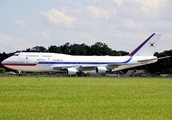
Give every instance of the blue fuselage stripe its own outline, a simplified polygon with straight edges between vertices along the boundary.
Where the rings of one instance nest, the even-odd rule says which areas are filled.
[[[122,64],[130,62],[133,56],[129,56],[131,57],[126,61],[122,62],[46,62],[48,61],[44,62],[40,62],[37,64]]]

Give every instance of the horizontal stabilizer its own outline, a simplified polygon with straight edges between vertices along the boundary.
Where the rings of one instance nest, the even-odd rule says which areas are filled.
[[[166,57],[162,57],[150,59],[139,60],[136,62],[148,62],[152,60],[156,60],[163,59],[171,57],[172,56],[164,56]]]
[[[157,58],[158,60],[161,59],[170,58],[172,56],[164,56],[166,57],[161,57]]]

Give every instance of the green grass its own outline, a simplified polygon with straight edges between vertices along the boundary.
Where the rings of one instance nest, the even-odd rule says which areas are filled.
[[[77,120],[85,119],[89,120],[92,119],[107,120],[122,119],[144,119],[148,120],[151,119],[156,120],[172,119],[172,78],[106,78],[76,77],[26,77],[0,77],[0,120],[6,119],[11,120],[27,119],[29,120],[33,119],[34,120],[44,119],[50,120],[59,119],[63,120],[74,119],[79,119]]]

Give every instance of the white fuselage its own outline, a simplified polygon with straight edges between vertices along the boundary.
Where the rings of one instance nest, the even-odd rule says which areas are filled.
[[[88,70],[95,70],[96,67],[105,67],[108,69],[115,70],[119,70],[131,67],[134,67],[144,65],[144,63],[142,62],[138,62],[139,60],[154,59],[157,57],[153,56],[75,56],[62,54],[54,53],[34,53],[20,52],[22,53],[17,53],[10,57],[6,59],[2,62],[3,65],[9,68],[22,71],[38,71],[42,72],[46,71],[65,72],[66,69],[70,68],[74,68],[81,71]],[[152,63],[158,61],[156,60],[151,60],[153,61],[148,61],[146,64]]]

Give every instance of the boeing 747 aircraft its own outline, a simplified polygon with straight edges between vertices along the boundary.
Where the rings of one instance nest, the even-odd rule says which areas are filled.
[[[158,59],[162,59],[166,57],[160,58],[155,57],[157,56],[153,56],[159,40],[160,40],[161,34],[156,34],[154,33],[149,37],[140,45],[132,52],[129,55],[125,56],[77,56],[69,55],[54,53],[45,53],[25,52],[15,53],[14,55],[2,61],[2,65],[15,70],[18,70],[19,72],[23,71],[40,72],[67,72],[68,75],[73,75],[87,71],[95,70],[98,73],[105,73],[111,71],[117,71],[125,69],[144,65],[153,63],[156,62]]]

